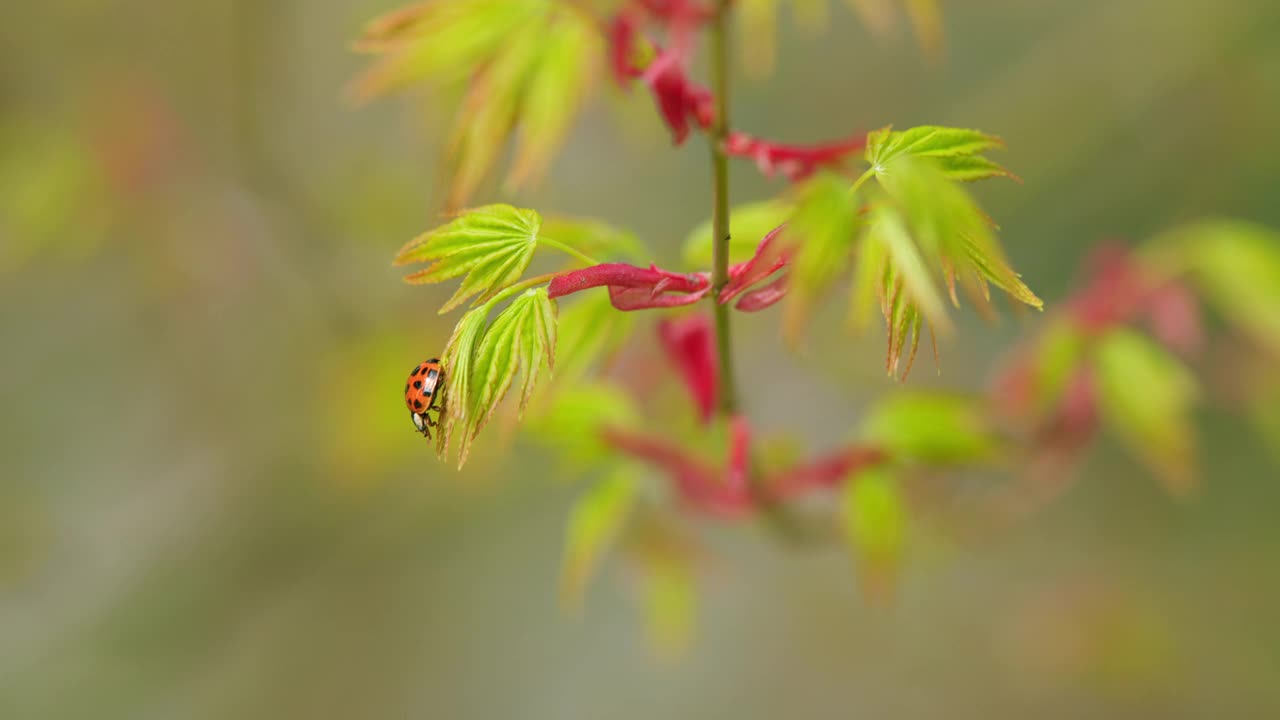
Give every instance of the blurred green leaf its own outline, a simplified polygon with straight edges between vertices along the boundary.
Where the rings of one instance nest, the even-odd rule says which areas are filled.
[[[906,11],[918,43],[924,53],[932,59],[936,59],[942,50],[943,36],[941,15],[937,0],[904,0],[906,5]]]
[[[797,342],[819,297],[848,267],[858,219],[856,205],[847,180],[833,173],[821,173],[806,182],[800,190],[797,206],[783,237],[795,246],[791,264],[789,289],[784,310],[784,336],[792,343]]]
[[[575,502],[568,521],[561,571],[561,601],[567,607],[578,607],[588,583],[598,567],[601,559],[614,542],[625,523],[635,495],[636,482],[629,468],[620,468],[604,479],[596,483]]]
[[[693,557],[681,538],[667,536],[655,537],[651,529],[633,554],[641,573],[643,605],[650,642],[660,657],[673,658],[683,653],[691,638],[697,607],[697,592],[694,573]]]
[[[903,283],[895,281],[886,269],[885,298],[883,312],[887,328],[887,341],[886,372],[891,377],[897,375],[904,350],[907,350],[907,361],[900,377],[904,380],[913,366],[925,320],[918,306],[909,299],[904,290]]]
[[[864,331],[869,325],[878,302],[883,307],[882,301],[886,278],[890,272],[888,265],[888,250],[884,243],[875,241],[873,235],[874,217],[868,231],[858,240],[854,268],[854,277],[851,288],[849,315],[850,324],[855,330]]]
[[[1151,249],[1157,262],[1176,272],[1189,274],[1205,296],[1227,320],[1276,356],[1280,356],[1280,233],[1252,223],[1228,220],[1209,220],[1169,232],[1153,241]]]
[[[616,458],[616,453],[602,440],[601,431],[609,427],[625,429],[639,426],[640,416],[631,397],[618,386],[601,382],[570,384],[556,391],[543,406],[530,430],[542,442],[557,451],[563,472],[570,474],[609,462]]]
[[[941,17],[936,0],[845,0],[847,4],[855,10],[864,24],[874,33],[881,35],[888,33],[896,23],[895,5],[904,5],[919,46],[931,58],[935,57],[941,49],[942,43]]]
[[[897,459],[937,465],[960,465],[980,463],[993,459],[999,452],[999,441],[985,415],[982,404],[978,398],[951,394],[902,392],[890,395],[873,406],[861,426],[858,435],[861,441],[884,449]]]
[[[767,234],[788,220],[795,209],[792,203],[776,199],[734,206],[730,212],[730,226],[732,230],[729,247],[730,263],[743,262],[753,257],[760,242]],[[709,218],[696,227],[686,238],[683,251],[684,262],[690,267],[698,269],[709,269],[713,262],[712,223]]]
[[[497,292],[517,281],[528,265],[536,247],[541,220],[536,211],[495,204],[468,210],[448,224],[419,236],[402,248],[395,259],[396,265],[431,261],[431,266],[407,276],[406,281],[416,284],[436,283],[466,274],[465,278],[453,297],[439,310],[443,314],[464,303],[473,296],[479,294],[476,302],[483,302]]]
[[[1134,331],[1120,329],[1111,331],[1098,340],[1094,355],[1100,414],[1105,422],[1128,446],[1133,453],[1153,470],[1169,492],[1182,497],[1193,490],[1196,484],[1195,459],[1195,441],[1190,414],[1198,393],[1195,379],[1179,361],[1152,341]]]
[[[739,0],[735,14],[740,22],[742,40],[741,44],[741,59],[749,74],[755,77],[765,76],[772,72],[776,59],[778,8],[781,0]]]
[[[105,235],[114,208],[102,170],[95,162],[95,154],[80,132],[58,125],[27,126],[0,122],[0,205],[0,272],[20,268],[33,256],[48,251],[68,258],[87,255],[96,249]]]
[[[521,97],[528,79],[539,60],[543,38],[523,32],[513,34],[504,45],[502,52],[474,76],[459,111],[444,159],[448,174],[449,195],[446,201],[446,208],[453,209],[467,202],[492,170],[506,146],[506,140],[520,119]]]
[[[352,85],[351,92],[357,100],[367,100],[426,80],[446,85],[466,80],[475,68],[490,61],[523,26],[539,25],[547,4],[539,0],[462,0],[453,2],[423,2],[392,11],[371,21],[355,44],[357,50],[382,57]]]
[[[626,341],[634,325],[635,313],[618,312],[612,305],[607,293],[580,293],[579,297],[562,310],[559,323],[560,339],[557,348],[558,378],[564,383],[572,383],[581,379],[603,358],[608,358]]]
[[[891,596],[904,552],[907,532],[906,504],[896,478],[890,468],[876,467],[859,471],[845,482],[840,505],[840,525],[847,544],[856,561],[864,589],[873,599],[884,601]]]
[[[902,219],[894,208],[886,205],[875,210],[863,241],[869,245],[880,245],[885,251],[880,276],[875,282],[876,293],[880,300],[882,313],[888,331],[887,372],[892,376],[897,374],[903,352],[909,347],[907,362],[902,376],[909,374],[919,345],[921,330],[925,322],[949,332],[951,326],[934,279],[924,262]]]
[[[876,177],[895,202],[907,221],[912,237],[929,262],[944,273],[949,287],[959,283],[967,288],[972,297],[987,298],[987,283],[995,284],[1016,300],[1039,309],[1044,304],[1021,280],[1009,265],[995,235],[991,222],[965,190],[937,169],[904,153],[896,153],[893,158],[878,166]]]
[[[381,57],[352,87],[352,95],[361,101],[424,81],[448,88],[465,80],[469,88],[457,116],[446,162],[449,172],[449,208],[464,204],[493,169],[513,132],[519,127],[520,136],[508,182],[518,187],[544,172],[568,131],[599,70],[604,43],[594,17],[571,4],[541,0],[458,0],[446,3],[428,3],[396,11],[373,22],[355,47]]]
[[[509,179],[511,184],[518,187],[530,179],[544,174],[556,152],[563,143],[570,127],[590,88],[604,50],[598,31],[572,14],[551,25],[553,30],[543,40],[539,60],[533,69],[522,99],[520,115],[520,141]]]
[[[1256,427],[1275,462],[1280,462],[1280,382],[1272,375],[1260,379],[1260,386],[1249,397],[1246,401],[1247,410],[1250,418]]]
[[[1040,413],[1046,412],[1055,405],[1062,396],[1070,380],[1080,367],[1086,350],[1085,338],[1075,324],[1065,319],[1058,319],[1047,327],[1035,346],[1032,367],[1032,388],[1034,405]]]
[[[879,244],[884,248],[887,261],[882,282],[887,290],[900,283],[909,303],[917,308],[933,324],[949,330],[950,324],[938,286],[910,234],[905,221],[895,207],[883,206],[874,211],[864,238],[866,242]],[[890,292],[883,292],[882,297],[887,299],[891,297]],[[886,312],[886,320],[890,317],[892,313]]]

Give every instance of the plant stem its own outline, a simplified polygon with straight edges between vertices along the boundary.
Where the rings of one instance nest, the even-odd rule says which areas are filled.
[[[730,320],[728,306],[719,302],[720,292],[728,282],[729,248],[730,237],[728,159],[725,148],[729,124],[728,47],[728,18],[731,0],[719,0],[716,13],[709,26],[711,84],[716,103],[716,117],[709,136],[713,177],[713,239],[714,257],[711,300],[713,305],[720,378],[718,408],[721,415],[726,417],[737,412],[737,396],[731,348]]]
[[[528,278],[514,284],[504,289],[497,293],[485,303],[486,313],[500,302],[520,292],[544,283],[548,283],[561,273],[552,272]]]
[[[586,255],[566,244],[547,237],[539,237],[537,241],[539,245],[555,249],[565,253],[589,266],[601,264],[598,261]]]

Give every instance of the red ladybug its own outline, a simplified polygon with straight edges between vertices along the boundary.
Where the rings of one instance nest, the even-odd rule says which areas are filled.
[[[436,402],[443,391],[444,374],[440,366],[438,358],[433,358],[416,366],[411,373],[405,386],[405,401],[417,430],[426,438],[431,439],[430,428],[438,425],[438,420],[433,420],[428,414],[432,409],[436,409]]]

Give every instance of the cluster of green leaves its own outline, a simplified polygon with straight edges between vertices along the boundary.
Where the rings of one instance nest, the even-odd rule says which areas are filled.
[[[1153,239],[1144,250],[1144,256],[1163,273],[1188,279],[1227,322],[1273,356],[1280,357],[1280,232],[1253,223],[1221,219],[1211,219],[1176,228]]]
[[[459,465],[466,462],[473,439],[490,420],[520,374],[520,412],[528,405],[543,371],[555,367],[560,324],[557,302],[549,297],[545,286],[552,275],[523,278],[539,247],[562,252],[576,262],[594,263],[584,249],[609,257],[635,253],[635,237],[592,221],[557,218],[544,223],[537,211],[496,204],[467,210],[453,220],[412,240],[396,255],[396,264],[430,263],[426,268],[407,275],[406,281],[417,284],[437,283],[461,277],[459,287],[440,309],[442,315],[470,301],[473,307],[461,317],[441,357],[446,379],[437,449],[442,456],[448,453],[457,437]],[[571,373],[579,373],[620,341],[630,320],[602,310],[600,294],[577,301],[568,312],[566,342]],[[510,302],[490,321],[496,307],[510,298]],[[548,237],[548,230],[557,233],[559,238]]]
[[[1198,382],[1181,360],[1145,334],[1123,327],[1110,329],[1100,335],[1092,336],[1065,317],[1047,327],[1034,345],[1030,381],[1032,410],[1041,417],[1062,403],[1073,379],[1083,372],[1093,380],[1098,412],[1104,426],[1150,469],[1170,493],[1181,496],[1194,489],[1196,445],[1191,414],[1199,394]]]
[[[448,93],[466,85],[449,144],[446,163],[450,193],[448,207],[456,207],[466,202],[492,171],[512,134],[520,136],[507,181],[514,187],[543,175],[570,128],[574,118],[596,79],[604,44],[596,20],[574,3],[551,0],[455,0],[451,2],[424,2],[390,13],[371,22],[355,47],[380,58],[353,86],[352,94],[361,101],[425,81]]]
[[[959,306],[957,287],[988,312],[992,284],[1017,301],[1041,309],[1042,302],[1013,271],[996,237],[996,228],[960,183],[990,178],[1015,176],[982,153],[1002,145],[998,138],[973,130],[927,126],[896,132],[888,128],[869,134],[865,157],[869,169],[853,183],[832,172],[819,173],[796,189],[793,200],[778,200],[738,207],[733,214],[736,242],[730,249],[737,258],[746,254],[766,229],[789,220],[785,235],[793,249],[789,290],[784,310],[784,335],[793,343],[799,339],[818,302],[852,265],[854,271],[849,316],[853,327],[864,328],[877,305],[889,331],[888,371],[895,374],[904,355],[908,371],[925,326],[945,332],[951,329],[944,298]],[[697,228],[685,246],[688,260],[705,259],[707,229]]]
[[[624,561],[637,575],[642,592],[641,598],[651,641],[659,653],[677,653],[690,637],[697,596],[693,546],[675,524],[647,498],[642,482],[645,473],[639,465],[622,459],[606,444],[601,430],[607,428],[631,432],[642,428],[639,411],[627,391],[604,380],[570,383],[556,392],[542,407],[532,433],[557,454],[568,476],[586,475],[591,477],[572,505],[566,525],[560,576],[561,605],[571,610],[579,609],[590,582],[614,547],[622,545]],[[614,316],[628,316],[611,309]]]
[[[854,437],[861,444],[882,449],[890,460],[858,470],[843,484],[838,512],[839,527],[857,565],[860,580],[872,600],[884,600],[891,593],[910,538],[910,507],[903,480],[919,472],[988,466],[1002,459],[1004,446],[978,397],[947,393],[903,392],[889,395],[870,408]]]
[[[1174,494],[1182,496],[1196,488],[1196,442],[1192,414],[1201,394],[1199,383],[1182,359],[1147,335],[1129,327],[1115,327],[1095,336],[1076,326],[1069,318],[1060,318],[1044,330],[1034,345],[1031,370],[1032,401],[1037,412],[1044,413],[1060,403],[1071,379],[1083,371],[1093,378],[1099,415],[1105,427]],[[1280,233],[1250,223],[1209,219],[1160,234],[1140,250],[1137,257],[1156,280],[1167,279],[1189,282],[1232,328],[1249,339],[1264,357],[1280,358]],[[1251,412],[1266,433],[1268,414]],[[1268,398],[1266,391],[1251,397]]]
[[[936,0],[845,0],[862,21],[873,33],[883,36],[892,31],[900,15],[905,13],[921,49],[930,57],[936,56],[942,47],[941,17]],[[738,15],[744,39],[742,58],[748,70],[755,74],[765,74],[772,70],[775,60],[778,16],[783,0],[739,0]],[[811,29],[819,29],[828,25],[828,0],[790,0],[792,14],[799,25]]]

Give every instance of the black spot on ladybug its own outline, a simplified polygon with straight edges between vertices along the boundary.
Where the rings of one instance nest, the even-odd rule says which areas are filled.
[[[419,380],[415,380],[412,384],[414,388],[419,389],[422,387],[422,382]]]
[[[422,408],[422,404],[421,400],[415,399],[413,404],[414,404],[415,409],[420,409]]]
[[[433,394],[433,390],[431,389],[427,389],[423,391],[423,395],[427,397],[429,397]]]
[[[427,361],[427,364],[435,364],[439,362],[439,358],[432,358]]]

